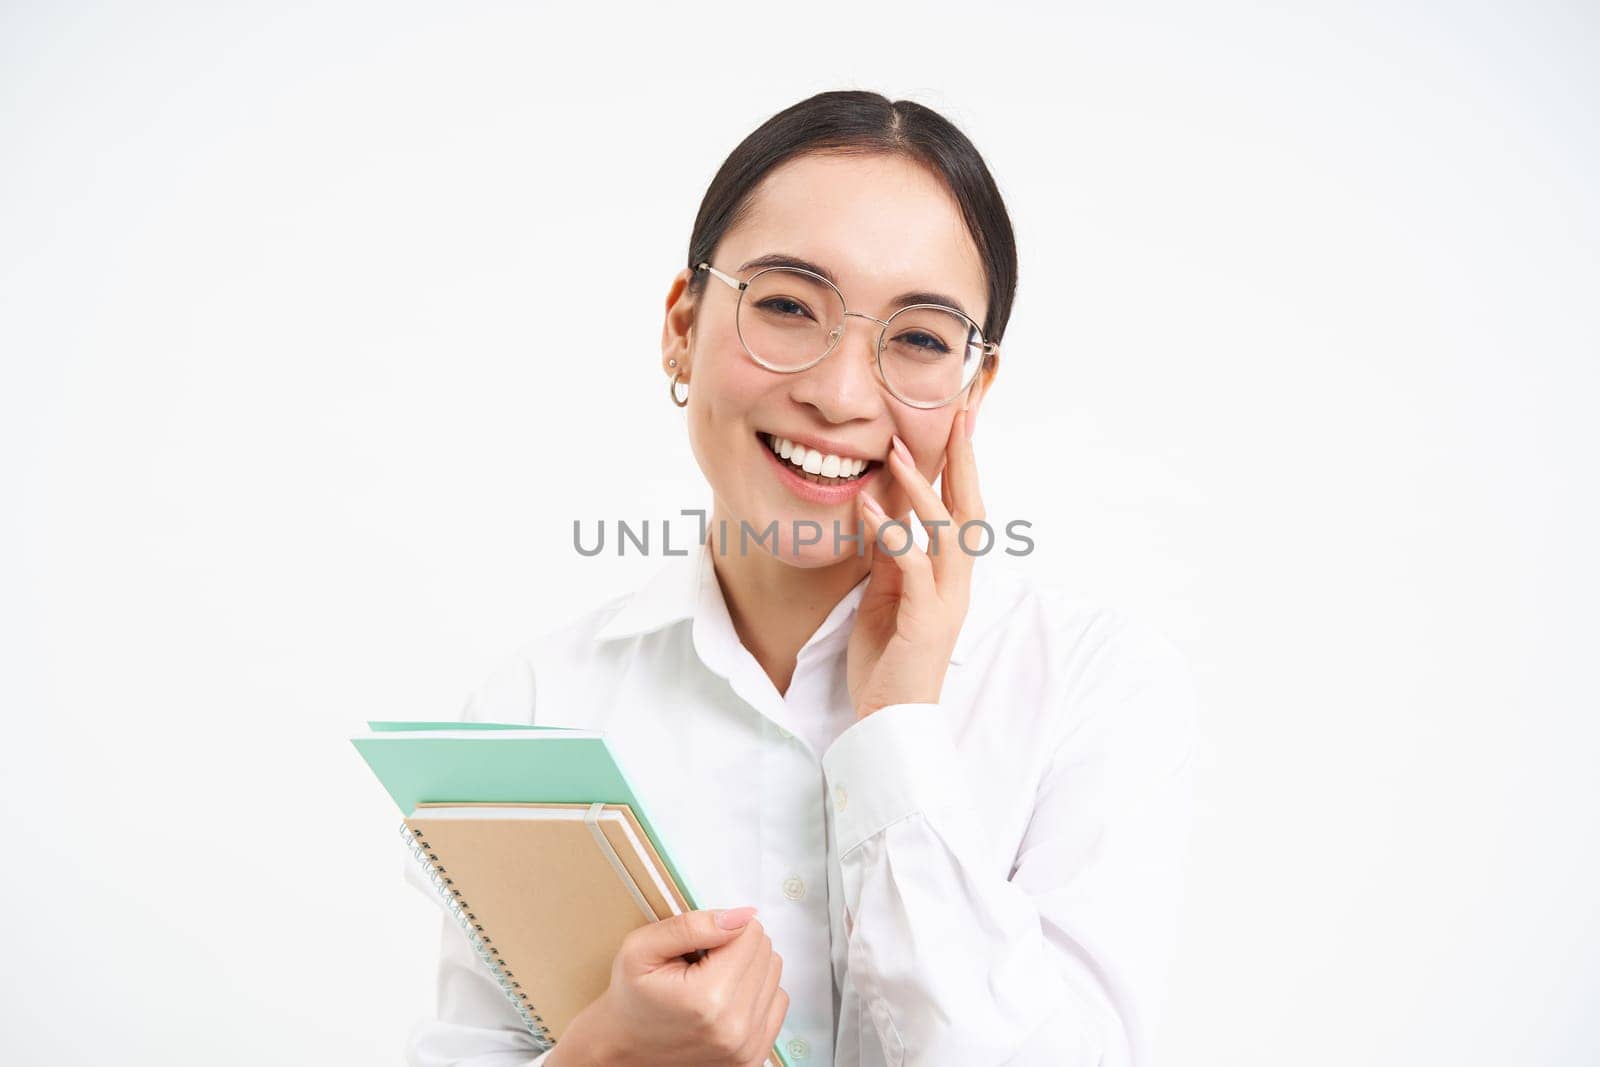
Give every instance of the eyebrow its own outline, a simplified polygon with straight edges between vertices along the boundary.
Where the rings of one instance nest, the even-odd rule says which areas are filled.
[[[825,267],[796,256],[784,253],[769,253],[750,260],[738,268],[739,272],[770,267],[790,267],[810,271],[826,279],[837,288],[841,288],[835,275]],[[952,308],[972,318],[960,302],[947,294],[925,290],[915,290],[900,294],[889,301],[889,307],[897,309],[916,304],[936,304]]]

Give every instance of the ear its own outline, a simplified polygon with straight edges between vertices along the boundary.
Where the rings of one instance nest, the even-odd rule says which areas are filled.
[[[665,314],[662,335],[662,369],[670,377],[678,373],[685,382],[689,377],[690,356],[693,346],[693,329],[697,308],[696,298],[687,288],[693,273],[686,267],[674,277],[665,301]]]

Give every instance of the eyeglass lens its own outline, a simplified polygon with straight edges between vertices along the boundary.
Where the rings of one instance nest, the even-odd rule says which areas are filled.
[[[740,302],[738,328],[743,343],[761,362],[780,370],[803,368],[829,352],[843,335],[846,309],[837,291],[813,276],[781,267],[763,271],[751,280]],[[982,355],[981,335],[971,321],[953,311],[929,307],[912,307],[893,314],[883,332],[880,362],[885,380],[892,391],[911,402],[942,403],[960,392]]]

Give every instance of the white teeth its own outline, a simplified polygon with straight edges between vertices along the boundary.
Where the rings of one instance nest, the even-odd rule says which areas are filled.
[[[870,464],[867,460],[822,453],[795,443],[788,439],[772,436],[766,436],[767,444],[775,454],[808,473],[829,478],[850,478],[858,475]]]

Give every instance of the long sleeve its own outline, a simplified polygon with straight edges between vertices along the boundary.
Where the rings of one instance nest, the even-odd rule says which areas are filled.
[[[888,706],[851,726],[822,759],[833,810],[847,937],[847,969],[891,1065],[1050,1064],[1054,1067],[1145,1067],[1172,950],[1184,844],[1187,834],[1194,739],[1194,696],[1186,662],[1172,645],[1150,632],[1119,658],[1117,673],[1083,685],[1064,716],[1063,737],[1037,740],[1052,746],[1009,877],[978,812],[957,749],[934,704]]]
[[[479,959],[454,919],[447,914],[443,919],[437,987],[437,1018],[421,1021],[412,1029],[407,1045],[407,1067],[540,1067],[550,1054],[541,1051],[504,994]]]
[[[407,1067],[540,1067],[550,1054],[543,1052],[453,917],[445,909],[437,891],[408,850],[403,859],[406,880],[441,905],[442,922],[437,977],[436,1017],[416,1023],[406,1043]],[[459,719],[466,721],[533,722],[534,685],[531,672],[525,662],[511,661],[504,664],[468,696]]]

